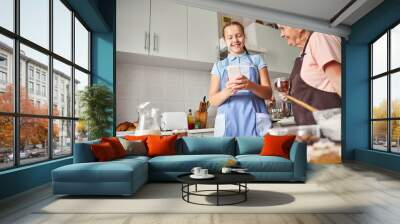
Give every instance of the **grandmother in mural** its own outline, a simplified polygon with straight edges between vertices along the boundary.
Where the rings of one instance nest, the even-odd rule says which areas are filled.
[[[289,45],[301,49],[301,54],[296,58],[289,80],[290,88],[288,94],[314,107],[319,110],[337,108],[341,106],[341,39],[337,36],[315,32],[304,29],[291,27],[283,25],[278,25],[281,37],[286,39]],[[296,125],[308,125],[316,123],[311,112],[293,103],[292,107]],[[284,93],[282,99],[287,100]]]

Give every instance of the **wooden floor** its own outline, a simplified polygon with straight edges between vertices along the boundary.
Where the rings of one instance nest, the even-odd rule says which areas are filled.
[[[356,163],[348,163],[340,165],[311,166],[308,175],[308,182],[320,184],[350,203],[354,201],[366,204],[361,213],[351,214],[150,214],[38,214],[32,213],[39,207],[54,200],[50,190],[50,186],[43,186],[31,191],[0,202],[0,223],[25,223],[30,224],[73,223],[95,224],[99,223],[110,224],[155,224],[159,223],[166,224],[218,224],[222,223],[235,224],[239,223],[252,224],[266,223],[270,224],[279,223],[302,223],[306,224],[321,223],[359,223],[400,224],[400,174],[387,171]]]

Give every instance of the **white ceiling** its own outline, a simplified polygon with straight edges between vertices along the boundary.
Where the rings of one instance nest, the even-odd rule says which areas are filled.
[[[341,14],[336,21],[330,21],[352,0],[174,0],[174,1],[191,6],[208,9],[220,12],[265,21],[278,23],[296,27],[304,28],[316,31],[328,33],[344,37],[347,37],[351,31],[350,27],[363,16],[384,1],[382,0],[355,0],[350,7]]]
[[[267,9],[278,10],[276,11],[287,12],[292,14],[299,15],[329,21],[332,17],[350,2],[352,0],[253,0],[249,1],[237,0],[225,0],[228,2],[233,2],[237,3],[250,5]]]

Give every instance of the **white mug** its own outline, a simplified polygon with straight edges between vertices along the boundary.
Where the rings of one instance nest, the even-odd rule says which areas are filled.
[[[202,167],[196,167],[192,168],[191,172],[195,175],[199,176],[200,174],[201,176],[200,172],[202,169]]]
[[[200,176],[207,176],[208,174],[208,169],[201,169],[200,172]]]
[[[229,173],[233,170],[231,168],[227,167],[222,167],[222,168],[221,172],[224,173]]]

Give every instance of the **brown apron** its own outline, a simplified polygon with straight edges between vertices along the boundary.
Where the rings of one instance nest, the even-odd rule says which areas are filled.
[[[298,57],[296,59],[289,79],[290,83],[289,95],[290,95],[311,105],[319,110],[341,107],[341,100],[340,96],[336,93],[327,92],[316,88],[309,85],[303,81],[300,74],[306,47],[310,38],[312,34],[311,33],[303,49],[302,54]],[[292,107],[293,112],[295,121],[297,125],[305,125],[316,124],[312,112],[309,111],[301,107],[296,104],[293,104]]]

